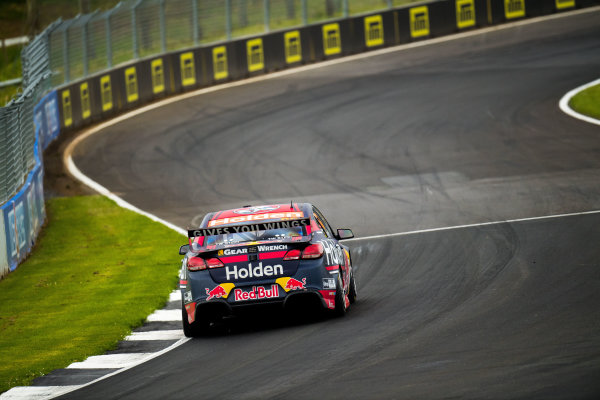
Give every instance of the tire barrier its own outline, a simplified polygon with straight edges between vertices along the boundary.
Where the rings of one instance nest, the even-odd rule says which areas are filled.
[[[414,41],[443,36],[468,30],[600,4],[600,0],[441,0],[398,8],[281,31],[145,58],[58,88],[60,101],[61,129],[77,129],[169,95],[301,65]]]

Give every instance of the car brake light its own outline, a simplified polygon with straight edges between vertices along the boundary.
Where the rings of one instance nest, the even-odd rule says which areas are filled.
[[[209,268],[215,268],[224,267],[224,265],[222,261],[218,258],[211,258],[207,260],[206,259],[206,263],[208,267]]]
[[[302,259],[314,259],[319,258],[323,255],[324,249],[322,245],[323,244],[317,243],[316,244],[312,244],[305,248],[302,252]]]
[[[292,249],[287,252],[284,257],[283,260],[287,261],[292,260],[297,260],[300,258],[301,254],[300,250],[296,249]]]
[[[194,271],[205,270],[207,267],[205,260],[200,257],[190,257],[187,263],[187,267],[189,271]]]

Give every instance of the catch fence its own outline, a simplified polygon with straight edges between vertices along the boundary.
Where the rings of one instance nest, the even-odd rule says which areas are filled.
[[[50,34],[50,63],[52,71],[52,86],[56,87],[129,61],[158,54],[241,37],[311,24],[361,13],[386,9],[416,1],[412,0],[221,0],[217,1],[195,0],[129,0],[119,3],[114,9],[82,15],[70,20],[61,22]]]

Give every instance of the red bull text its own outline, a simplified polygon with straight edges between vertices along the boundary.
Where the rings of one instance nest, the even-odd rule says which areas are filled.
[[[256,287],[252,287],[252,291],[244,291],[241,289],[234,289],[234,297],[235,301],[242,301],[262,299],[275,298],[279,297],[279,285],[272,285],[270,289],[265,288],[260,286]]]

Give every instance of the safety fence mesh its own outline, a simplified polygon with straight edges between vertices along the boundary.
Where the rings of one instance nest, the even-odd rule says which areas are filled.
[[[35,164],[34,150],[35,138],[35,130],[33,114],[34,107],[42,96],[50,87],[49,60],[48,42],[50,33],[58,24],[56,23],[51,25],[41,34],[36,37],[22,52],[23,80],[23,91],[5,106],[0,108],[0,205],[4,204],[16,193],[25,182],[27,175]]]
[[[111,10],[82,15],[70,20],[58,22],[49,39],[49,53],[53,86],[59,86],[132,60],[199,45],[277,30],[291,28],[356,14],[385,9],[415,1],[411,0],[124,0]]]

